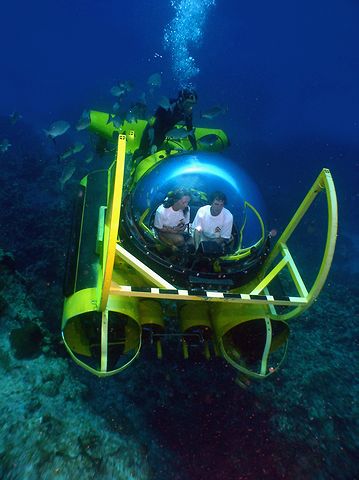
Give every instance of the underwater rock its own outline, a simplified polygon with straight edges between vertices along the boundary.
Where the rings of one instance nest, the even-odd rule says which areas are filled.
[[[40,394],[41,393],[46,396],[50,397],[54,397],[58,395],[59,393],[59,386],[56,382],[52,381],[48,381],[39,387]]]
[[[40,328],[36,323],[31,322],[26,325],[22,327],[14,329],[10,332],[10,342],[11,346],[14,351],[14,354],[17,359],[24,359],[33,358],[39,355],[43,338],[43,334]]]
[[[0,368],[4,370],[5,372],[9,372],[11,368],[11,358],[8,352],[4,350],[4,349],[0,347]]]
[[[0,314],[2,314],[6,309],[8,304],[7,303],[6,299],[0,294]]]
[[[7,269],[14,273],[15,269],[15,261],[14,257],[11,253],[3,251],[0,247],[0,271]]]

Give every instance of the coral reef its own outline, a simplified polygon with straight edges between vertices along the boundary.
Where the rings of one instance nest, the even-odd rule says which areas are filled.
[[[59,357],[50,342],[51,336],[42,320],[42,312],[37,310],[27,291],[21,276],[2,271],[0,275],[2,281],[6,275],[6,288],[2,293],[7,300],[9,308],[2,320],[0,334],[0,389],[2,393],[0,400],[0,477],[5,480],[66,479],[80,477],[84,479],[113,479],[136,480],[157,478],[148,456],[166,461],[166,478],[170,472],[171,459],[146,432],[141,420],[142,415],[139,409],[129,405],[128,398],[120,393],[118,384],[111,383],[111,379],[105,384],[87,375],[82,381],[76,376],[78,372],[70,360]],[[45,337],[41,354],[31,359],[26,359],[18,344],[17,356],[10,351],[9,332],[16,325],[24,325],[12,330],[17,332],[29,327],[38,331],[40,325]],[[102,403],[97,413],[91,403],[92,396]]]
[[[144,351],[140,359],[118,377],[100,380],[77,367],[67,355],[61,342],[62,279],[66,253],[66,239],[70,224],[71,184],[62,195],[56,185],[62,169],[54,159],[52,147],[46,147],[24,123],[17,126],[16,137],[7,120],[0,118],[0,126],[15,148],[6,153],[0,184],[0,245],[0,289],[0,478],[6,480],[86,479],[149,480],[250,480],[255,479],[328,480],[351,480],[359,477],[357,462],[359,446],[356,367],[358,363],[358,280],[356,236],[351,233],[340,243],[331,275],[323,292],[310,310],[292,322],[288,357],[281,370],[266,382],[251,384],[246,391],[234,384],[236,373],[221,360],[213,358],[210,362],[184,361],[177,345],[164,345],[164,359],[160,363],[151,352]],[[30,358],[20,358],[24,346],[11,349],[10,332],[27,330],[30,325],[43,336]],[[283,195],[278,196],[275,189],[270,210],[287,219],[295,199],[291,190],[282,212]],[[263,188],[268,180],[263,176]]]
[[[10,335],[10,342],[11,346],[14,351],[14,354],[17,359],[30,358],[36,356],[40,353],[41,349],[41,344],[43,339],[43,335],[41,329],[36,323],[30,322],[22,327],[11,330]]]

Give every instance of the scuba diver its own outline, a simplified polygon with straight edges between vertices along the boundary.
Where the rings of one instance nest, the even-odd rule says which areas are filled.
[[[176,248],[184,246],[185,242],[185,238],[186,230],[188,233],[188,227],[190,219],[190,208],[188,205],[191,199],[191,193],[187,190],[181,188],[169,193],[162,204],[157,208],[155,216],[154,226],[158,234],[159,239],[166,244]]]
[[[148,155],[155,153],[160,148],[166,137],[166,135],[174,126],[180,122],[184,122],[188,135],[189,140],[192,146],[193,150],[197,149],[196,141],[193,134],[192,111],[193,107],[197,102],[198,95],[193,89],[185,88],[180,91],[177,98],[170,100],[168,107],[159,106],[155,113],[153,122],[149,122],[144,131],[139,149],[134,154],[135,159],[143,158]]]

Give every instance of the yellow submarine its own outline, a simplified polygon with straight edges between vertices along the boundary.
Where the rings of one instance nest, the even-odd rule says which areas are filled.
[[[147,121],[123,122],[119,128],[108,122],[109,114],[92,110],[90,129],[114,145],[114,160],[109,168],[91,172],[82,180],[76,197],[64,286],[64,305],[62,323],[62,337],[67,350],[76,363],[97,376],[103,377],[115,374],[125,369],[139,356],[144,345],[148,345],[159,359],[165,356],[168,337],[178,341],[185,359],[221,357],[239,372],[239,377],[265,378],[275,373],[285,358],[289,334],[288,322],[308,308],[318,296],[325,282],[332,263],[337,233],[337,202],[334,184],[329,169],[323,169],[274,245],[270,234],[267,230],[265,205],[257,186],[242,169],[222,153],[228,145],[227,135],[220,129],[194,128],[198,149],[193,151],[188,138],[166,139],[160,150],[135,163],[133,153],[138,149]],[[155,212],[168,193],[179,187],[191,189],[191,220],[199,207],[206,204],[212,190],[225,191],[234,220],[230,250],[220,255],[205,251],[183,252],[177,257],[157,238],[153,225]],[[289,240],[320,193],[325,193],[325,225],[327,229],[318,268],[310,286],[306,284],[289,246]]]

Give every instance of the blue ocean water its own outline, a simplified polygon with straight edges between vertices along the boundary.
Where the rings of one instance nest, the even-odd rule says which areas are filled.
[[[12,0],[1,7],[0,145],[1,178],[0,245],[3,259],[10,258],[2,268],[0,312],[2,316],[0,367],[5,371],[2,379],[1,479],[73,478],[81,472],[83,478],[169,479],[353,479],[359,476],[356,460],[359,446],[356,371],[358,356],[358,273],[359,62],[358,43],[359,5],[356,1],[310,2],[243,2],[236,0],[142,0],[125,4],[115,0],[35,1]],[[339,229],[336,253],[329,278],[316,304],[293,324],[293,337],[286,363],[276,378],[242,391],[233,382],[233,373],[219,362],[189,366],[178,358],[167,358],[162,366],[143,360],[121,377],[99,382],[72,364],[56,341],[59,335],[62,303],[61,287],[70,223],[71,200],[78,182],[91,168],[100,168],[100,161],[86,163],[92,145],[86,133],[73,128],[85,109],[109,111],[116,100],[109,90],[123,80],[133,82],[133,90],[128,93],[128,105],[146,92],[150,114],[163,94],[173,98],[182,86],[192,85],[200,98],[193,117],[196,125],[221,128],[228,133],[231,144],[226,154],[244,168],[260,187],[267,204],[270,228],[281,231],[323,167],[331,169],[337,191],[339,206]],[[48,327],[48,350],[34,360],[15,360],[9,345],[9,331],[36,318]],[[61,155],[75,140],[86,144],[72,175],[60,190],[59,181],[63,171]],[[53,143],[42,131],[58,119],[68,121],[72,128]],[[202,119],[201,114],[216,105],[226,112],[212,120]],[[153,73],[160,73],[162,84],[151,94],[147,80]],[[301,240],[310,242],[310,232],[322,223],[316,218]],[[4,139],[12,145],[5,149]]]

